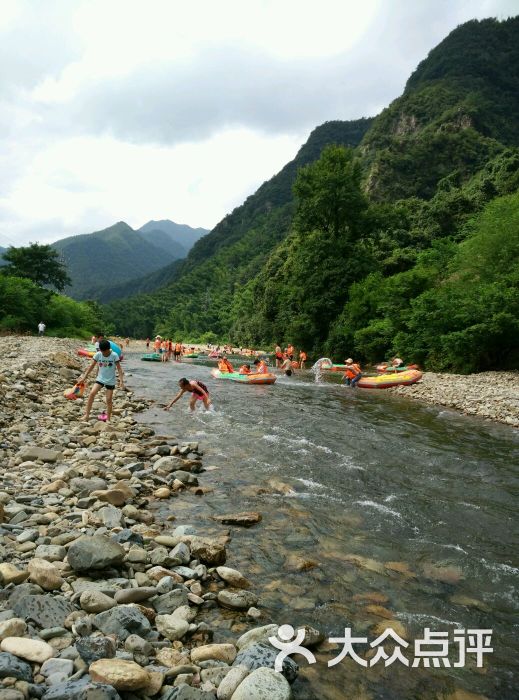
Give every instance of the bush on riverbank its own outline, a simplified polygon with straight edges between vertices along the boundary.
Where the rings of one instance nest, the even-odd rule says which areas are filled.
[[[103,322],[96,307],[88,302],[77,302],[67,297],[43,288],[28,279],[8,276],[0,276],[0,331],[21,332],[29,331],[34,332],[39,322],[43,321],[47,327],[47,332],[60,337],[89,337],[94,329],[103,328]]]

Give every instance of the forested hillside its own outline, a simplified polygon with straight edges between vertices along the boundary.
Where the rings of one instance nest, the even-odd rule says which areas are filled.
[[[515,365],[519,343],[518,255],[519,173],[519,17],[502,22],[496,20],[472,21],[456,29],[427,56],[410,78],[403,94],[375,119],[352,122],[331,122],[316,129],[298,157],[197,243],[185,261],[171,269],[171,283],[151,294],[113,304],[108,311],[121,332],[142,335],[157,331],[193,339],[208,333],[241,344],[293,343],[317,355],[326,353],[342,360],[345,352],[363,361],[376,361],[394,352],[433,368],[466,371]]]

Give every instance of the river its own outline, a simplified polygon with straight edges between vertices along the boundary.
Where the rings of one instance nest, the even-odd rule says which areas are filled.
[[[517,595],[519,582],[517,495],[519,488],[519,432],[512,429],[384,393],[343,388],[334,377],[317,384],[311,372],[279,378],[274,386],[248,386],[211,378],[211,362],[141,363],[138,354],[130,354],[125,363],[130,385],[138,394],[164,401],[172,397],[182,376],[204,380],[211,392],[216,411],[189,413],[186,396],[167,413],[156,405],[141,417],[159,432],[198,441],[205,453],[201,483],[215,490],[202,497],[189,494],[171,501],[164,511],[208,534],[226,528],[210,520],[211,514],[253,510],[263,513],[263,521],[251,529],[233,528],[228,563],[253,581],[266,622],[312,626],[330,638],[343,636],[345,627],[371,642],[389,622],[412,642],[404,653],[413,660],[412,640],[424,636],[424,628],[448,633],[451,662],[459,658],[452,634],[455,629],[492,629],[492,651],[484,654],[482,669],[476,667],[475,653],[466,653],[466,663],[459,668],[407,667],[398,661],[385,668],[382,660],[367,669],[348,658],[330,668],[327,664],[343,646],[326,642],[310,666],[300,656],[300,677],[294,687],[295,700],[405,700],[409,699],[462,700],[483,697],[506,700],[519,697],[519,607]],[[221,623],[220,639],[255,625],[231,612]],[[360,653],[370,647],[361,644],[354,648]]]

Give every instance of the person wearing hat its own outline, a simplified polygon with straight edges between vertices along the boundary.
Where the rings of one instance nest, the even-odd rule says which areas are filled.
[[[357,384],[360,379],[361,379],[362,375],[361,369],[359,365],[353,362],[353,358],[349,358],[345,360],[345,373],[343,377],[343,380],[345,384],[355,389]]]

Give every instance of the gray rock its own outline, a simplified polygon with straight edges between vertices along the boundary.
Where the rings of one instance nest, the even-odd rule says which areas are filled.
[[[144,540],[142,536],[138,534],[127,528],[125,528],[113,536],[112,540],[113,539],[117,542],[122,544],[128,542],[140,545],[144,545]]]
[[[127,637],[125,643],[125,650],[134,654],[141,654],[145,656],[150,656],[153,652],[154,648],[148,641],[138,636],[139,635],[132,634]]]
[[[30,665],[8,652],[0,652],[0,678],[13,677],[18,680],[22,680],[28,682],[32,682],[32,669]]]
[[[89,479],[85,478],[77,477],[71,479],[69,483],[70,488],[74,493],[80,497],[88,497],[93,491],[100,490],[106,490],[107,484],[104,479],[94,477]]]
[[[131,634],[136,634],[145,638],[147,637],[151,630],[151,626],[147,618],[136,608],[130,605],[122,605],[94,616],[93,622],[95,626],[105,634],[115,634],[124,641]]]
[[[106,637],[95,637],[81,637],[76,640],[75,646],[80,656],[88,666],[95,661],[104,658],[114,658],[116,654],[116,645],[112,638]]]
[[[16,616],[28,621],[32,621],[42,628],[62,627],[66,618],[76,609],[67,599],[62,596],[54,596],[50,594],[42,595],[27,595],[16,602],[13,607]]]
[[[120,696],[112,686],[90,682],[88,676],[76,681],[70,681],[59,684],[52,687],[43,695],[43,700],[121,700]]]
[[[8,689],[4,689],[0,690],[0,700],[25,700],[25,695],[21,691],[14,688],[10,688]]]
[[[263,643],[258,643],[247,647],[238,653],[232,665],[237,666],[241,665],[247,667],[251,671],[264,667],[274,669],[275,660],[279,651],[269,644]],[[283,667],[282,672],[289,683],[293,683],[296,679],[298,674],[299,668],[296,662],[288,656],[283,660]]]
[[[65,547],[57,545],[39,545],[34,552],[34,556],[38,558],[44,559],[50,562],[63,561],[67,553]]]
[[[55,462],[61,457],[61,452],[41,447],[33,446],[25,446],[19,451],[18,456],[22,458],[22,461],[40,460],[46,462]]]
[[[101,536],[83,537],[72,543],[68,551],[68,561],[71,567],[76,571],[86,571],[103,569],[112,566],[116,566],[121,564],[125,555],[125,551],[121,545],[107,537],[100,535]]]
[[[41,667],[40,672],[43,676],[47,678],[52,675],[57,673],[62,674],[67,677],[70,677],[74,672],[74,665],[72,660],[60,658],[51,658],[44,662]]]
[[[218,592],[218,602],[221,606],[232,609],[247,609],[258,604],[258,596],[246,590],[236,589],[234,590],[226,589]]]
[[[178,588],[156,598],[153,602],[153,606],[158,614],[171,614],[179,607],[188,603],[187,590],[182,588]]]
[[[111,529],[121,527],[125,527],[125,519],[123,514],[120,509],[113,506],[105,506],[98,511],[99,515],[103,523],[107,528]]]
[[[185,684],[180,684],[179,686],[167,689],[166,692],[161,693],[161,700],[216,700],[216,694],[208,691],[203,691]]]
[[[177,573],[185,579],[198,578],[197,574],[195,570],[185,566],[177,566],[173,568],[173,572]]]
[[[151,587],[140,587],[138,588],[134,588],[119,590],[115,593],[115,601],[119,604],[125,604],[142,602],[158,594],[157,588]]]
[[[170,558],[178,560],[180,564],[188,565],[191,559],[191,553],[189,548],[186,543],[180,542],[182,543],[177,544],[174,548],[170,553]]]
[[[175,472],[175,478],[182,482],[183,484],[188,485],[197,486],[199,482],[195,476],[189,472],[180,470]]]
[[[154,464],[154,470],[170,473],[181,469],[183,461],[181,458],[174,456],[164,456],[157,460]]]
[[[246,677],[236,690],[232,696],[233,700],[291,700],[292,696],[290,687],[283,675],[268,668],[259,668]]]

